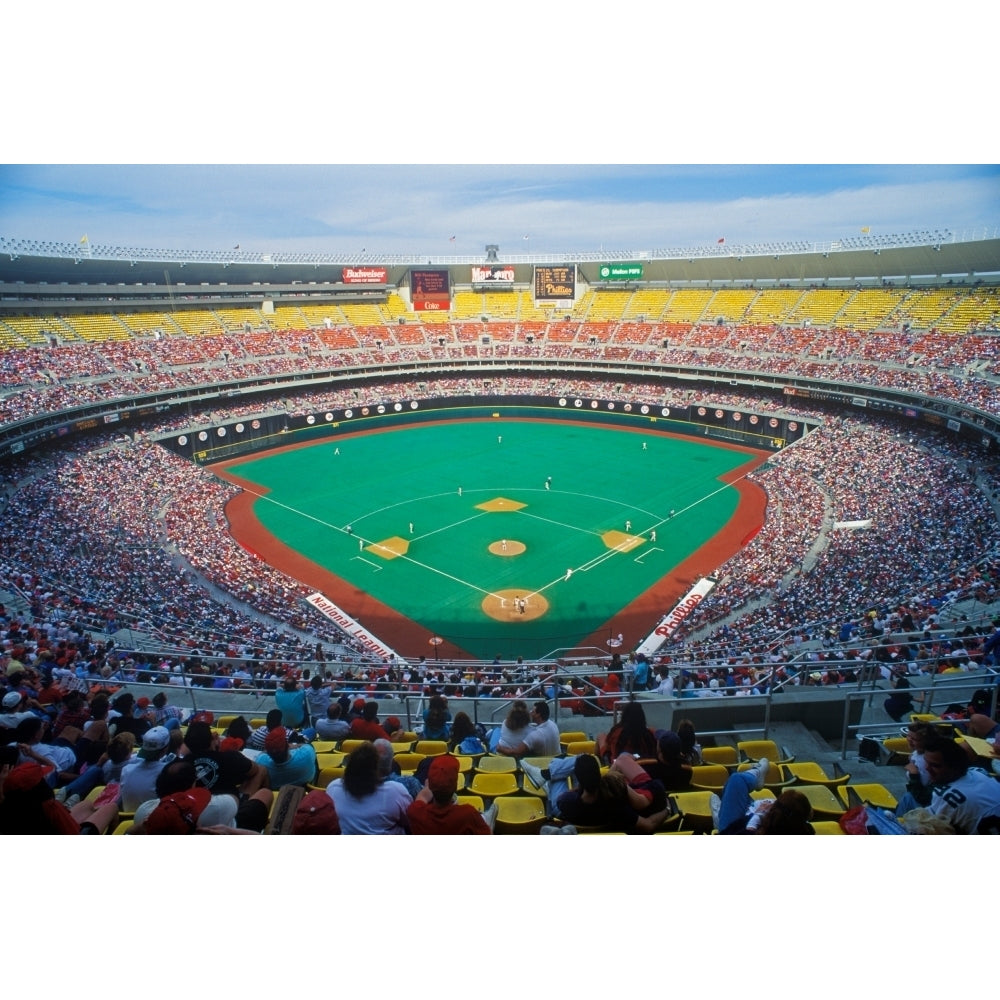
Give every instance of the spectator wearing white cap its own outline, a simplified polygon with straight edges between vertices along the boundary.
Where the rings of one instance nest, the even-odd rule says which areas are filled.
[[[170,731],[164,727],[158,726],[150,729],[143,735],[139,757],[135,761],[124,768],[121,775],[121,807],[123,811],[134,812],[142,802],[155,797],[156,780],[161,771],[175,756],[170,750],[171,744]]]
[[[26,697],[19,691],[9,691],[4,696],[2,702],[2,712],[0,712],[0,728],[14,730],[23,720],[37,717],[34,712],[23,710],[26,703]]]

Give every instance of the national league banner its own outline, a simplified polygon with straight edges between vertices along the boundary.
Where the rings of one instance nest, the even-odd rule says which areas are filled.
[[[715,580],[706,577],[698,580],[687,593],[668,614],[663,617],[654,630],[637,648],[634,652],[652,655],[671,636],[716,584]]]
[[[320,593],[316,592],[305,598],[306,601],[335,623],[347,633],[360,642],[364,648],[386,660],[400,660],[396,653],[363,628],[361,624]]]

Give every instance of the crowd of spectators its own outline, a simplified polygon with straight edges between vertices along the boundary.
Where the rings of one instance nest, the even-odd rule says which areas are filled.
[[[154,434],[224,414],[218,403],[211,411],[160,420],[134,439],[108,435],[58,451],[30,453],[6,464],[3,481],[7,489],[6,530],[0,550],[0,581],[29,595],[34,619],[58,622],[70,617],[101,633],[128,624],[185,653],[298,661],[315,657],[315,643],[329,646],[331,659],[360,657],[355,644],[300,600],[308,591],[235,543],[225,529],[223,507],[237,490],[149,441]],[[823,424],[752,475],[769,496],[767,521],[761,533],[718,573],[720,583],[685,623],[666,653],[679,662],[769,650],[775,636],[822,621],[861,620],[871,607],[913,606],[925,617],[947,595],[974,587],[986,575],[986,595],[995,594],[995,579],[976,565],[998,545],[997,519],[969,472],[977,458],[952,437],[907,424],[905,430],[862,418],[825,415],[797,401],[782,410]],[[660,405],[729,405],[752,409],[768,403],[731,390],[701,391],[646,383],[623,386],[577,379],[555,383],[514,374],[491,384],[490,394],[546,392],[569,396],[619,395]],[[420,384],[392,383],[377,388],[379,399],[485,393],[480,380],[455,378]],[[281,401],[288,411],[359,404],[357,390],[336,389]],[[698,644],[687,639],[698,630],[725,621],[722,638]],[[865,530],[835,529],[835,523],[870,520]],[[221,592],[237,600],[217,600]]]
[[[982,332],[950,337],[929,331],[889,330],[870,337],[848,330],[769,325],[647,324],[622,323],[610,331],[607,324],[580,323],[532,325],[530,334],[514,325],[436,324],[421,330],[421,342],[413,343],[414,326],[366,328],[355,340],[357,348],[332,347],[320,330],[277,330],[261,333],[152,338],[9,349],[0,356],[0,422],[16,422],[35,415],[144,394],[324,370],[486,357],[501,359],[597,360],[729,370],[766,375],[787,374],[857,385],[896,389],[999,415],[1000,337]],[[489,344],[464,335],[490,331]]]

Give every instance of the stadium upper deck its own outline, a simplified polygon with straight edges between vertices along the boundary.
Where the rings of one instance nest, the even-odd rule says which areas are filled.
[[[854,238],[830,244],[755,244],[597,254],[505,255],[491,246],[483,257],[373,258],[233,251],[176,252],[0,239],[0,384],[31,389],[5,401],[3,438],[30,446],[35,431],[51,432],[52,419],[101,419],[101,409],[170,408],[219,393],[289,391],[326,380],[394,378],[475,369],[485,377],[515,370],[574,369],[587,375],[729,380],[758,386],[764,377],[777,392],[837,392],[842,402],[888,409],[925,408],[967,430],[1000,441],[997,383],[1000,372],[1000,234],[986,231],[973,234],[938,232]]]

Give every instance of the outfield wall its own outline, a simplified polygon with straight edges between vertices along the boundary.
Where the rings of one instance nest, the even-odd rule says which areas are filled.
[[[640,402],[632,403],[586,397],[503,396],[487,402],[480,396],[460,396],[431,399],[410,399],[288,416],[280,414],[220,422],[216,425],[158,437],[159,444],[200,464],[210,464],[265,450],[322,441],[364,430],[387,429],[444,419],[466,420],[517,417],[575,419],[733,443],[761,450],[777,451],[804,436],[817,424],[801,418],[700,405],[663,407]]]

